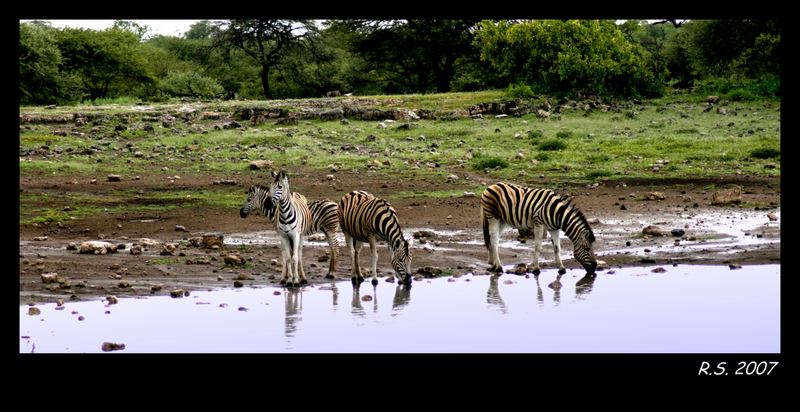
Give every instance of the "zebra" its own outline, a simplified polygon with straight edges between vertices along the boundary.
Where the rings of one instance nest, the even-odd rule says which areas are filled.
[[[338,213],[338,207],[336,203],[327,199],[323,199],[307,203],[311,213],[312,223],[309,229],[301,235],[306,236],[323,232],[329,245],[330,253],[329,271],[324,278],[333,280],[339,253],[339,244],[336,235],[339,226]],[[277,225],[276,214],[277,209],[269,194],[269,187],[254,185],[249,188],[244,206],[240,210],[240,217],[245,218],[254,211],[258,211],[267,218],[270,223]],[[293,191],[292,197],[303,196]]]
[[[278,173],[272,172],[274,180],[270,187],[269,196],[274,204],[277,204],[277,232],[281,240],[283,268],[284,274],[280,283],[290,287],[308,283],[304,273],[302,262],[302,234],[310,229],[312,221],[311,214],[306,199],[303,195],[294,196],[290,188],[288,175],[284,170]]]
[[[366,191],[352,191],[341,198],[338,211],[340,225],[345,237],[353,264],[352,281],[357,287],[364,279],[361,275],[359,264],[359,252],[363,243],[368,241],[372,255],[372,285],[377,286],[377,267],[378,253],[376,247],[377,240],[385,240],[392,255],[392,264],[393,268],[400,278],[400,282],[408,287],[411,287],[411,259],[410,250],[413,244],[413,239],[405,240],[395,210],[386,200],[375,197]]]
[[[591,228],[582,212],[570,203],[572,199],[557,194],[551,190],[540,188],[530,188],[513,184],[500,182],[489,186],[483,193],[481,199],[481,217],[485,245],[489,252],[488,262],[490,266],[489,270],[495,272],[503,272],[498,253],[498,241],[502,228],[507,225],[520,229],[528,229],[533,228],[534,238],[533,265],[533,274],[537,276],[540,272],[538,261],[545,227],[548,231],[555,249],[555,259],[559,274],[567,273],[560,257],[561,248],[560,244],[559,231],[563,230],[572,242],[574,258],[586,269],[588,274],[594,274],[597,267],[597,262],[592,247],[595,237]]]

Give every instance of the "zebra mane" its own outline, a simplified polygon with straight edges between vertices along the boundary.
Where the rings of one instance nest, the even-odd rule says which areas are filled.
[[[590,243],[595,241],[595,237],[593,231],[586,218],[582,211],[575,205],[571,202],[574,200],[574,196],[570,196],[565,194],[558,194],[557,196],[560,202],[564,203],[568,207],[565,214],[571,214],[575,216],[583,227],[588,233],[587,238]]]

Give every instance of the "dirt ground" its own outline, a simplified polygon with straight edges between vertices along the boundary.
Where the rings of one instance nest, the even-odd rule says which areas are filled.
[[[145,237],[161,242],[177,242],[212,232],[228,235],[269,230],[262,216],[239,217],[239,209],[207,208],[191,210],[176,208],[160,213],[99,214],[62,226],[20,227],[19,275],[20,281],[20,303],[102,299],[110,295],[119,297],[165,295],[176,289],[191,291],[233,286],[238,277],[244,288],[253,285],[278,285],[281,267],[271,262],[281,256],[276,244],[240,246],[228,245],[215,249],[181,245],[170,255],[161,256],[161,246],[147,246],[141,255],[131,255],[130,246]],[[721,253],[719,248],[685,248],[677,246],[669,234],[675,215],[717,212],[733,214],[758,207],[764,217],[780,205],[780,178],[757,178],[742,176],[727,176],[714,179],[643,181],[623,180],[607,182],[596,187],[578,186],[557,187],[558,192],[571,194],[592,224],[597,238],[595,251],[608,268],[648,263],[663,264],[756,264],[780,262],[780,242],[744,248],[731,242],[728,249],[736,253]],[[487,254],[480,235],[480,193],[450,198],[413,198],[392,201],[408,238],[418,229],[463,232],[415,243],[412,268],[432,267],[442,269],[443,273],[485,272]],[[422,181],[390,182],[363,174],[338,173],[335,181],[327,181],[317,173],[297,171],[292,176],[292,187],[312,200],[326,198],[337,201],[349,190],[366,190],[377,196],[391,198],[394,192],[413,190],[453,190],[454,183]],[[102,193],[120,189],[138,189],[145,192],[164,186],[165,175],[144,175],[140,180],[106,181],[105,176],[27,176],[20,179],[20,192]],[[246,189],[253,183],[266,183],[248,176],[221,174],[185,176],[171,185],[176,189],[209,188],[215,180],[234,179],[244,202]],[[323,278],[328,268],[327,247],[305,247],[304,252],[306,274],[312,284],[330,282]],[[127,244],[126,249],[103,255],[81,254],[74,250],[67,250],[67,244],[98,240]],[[742,187],[743,206],[710,206],[713,190],[735,184]],[[531,250],[501,248],[501,258],[506,265],[531,262]],[[337,279],[348,280],[352,266],[347,251],[343,246],[335,275]],[[391,268],[387,247],[381,245],[378,266],[382,283],[388,280]],[[641,227],[659,222],[667,237],[641,237]],[[466,189],[493,182],[482,174],[474,174],[470,180],[459,184]],[[643,261],[641,253],[625,253],[642,246],[660,250],[651,262]],[[710,232],[687,228],[681,244],[692,243],[692,236],[707,238]],[[243,267],[224,265],[226,254],[238,254],[248,263]],[[584,273],[579,264],[570,259],[564,262],[571,275],[580,276]],[[44,284],[41,274],[56,272],[66,282]],[[780,231],[774,227],[760,229],[759,237],[779,239]],[[642,200],[643,195],[655,191],[664,193],[664,200]],[[369,267],[369,246],[362,250],[361,267]],[[556,189],[556,184],[543,177],[536,185]],[[571,251],[571,241],[562,238],[562,249]],[[505,232],[503,240],[515,240],[516,233]],[[552,260],[552,253],[546,248],[541,259]],[[176,231],[176,225],[183,225],[189,232]],[[550,266],[543,265],[543,272],[556,271]],[[34,240],[45,235],[47,240]]]

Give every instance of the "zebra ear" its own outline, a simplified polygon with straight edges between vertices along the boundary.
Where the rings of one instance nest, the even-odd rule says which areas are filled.
[[[271,176],[274,178],[278,177],[277,176],[276,172],[273,170],[271,170]]]

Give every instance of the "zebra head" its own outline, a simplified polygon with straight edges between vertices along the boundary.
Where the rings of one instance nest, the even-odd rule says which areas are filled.
[[[584,267],[588,274],[594,274],[597,267],[597,261],[594,254],[593,247],[593,243],[595,240],[594,234],[590,228],[583,231],[573,240],[573,254],[576,260]]]
[[[289,181],[288,174],[284,171],[280,171],[279,173],[275,173],[273,170],[271,173],[274,180],[270,188],[270,196],[269,196],[274,204],[279,204],[282,199],[286,198],[288,199],[291,194],[289,186]]]
[[[246,218],[252,211],[260,211],[266,215],[267,217],[274,208],[271,198],[269,196],[269,189],[258,185],[253,185],[248,189],[246,201],[240,211],[240,218]]]
[[[411,285],[412,272],[411,271],[411,257],[410,250],[413,245],[413,238],[409,240],[404,239],[399,247],[393,250],[392,257],[392,264],[393,268],[402,282],[409,286]]]

